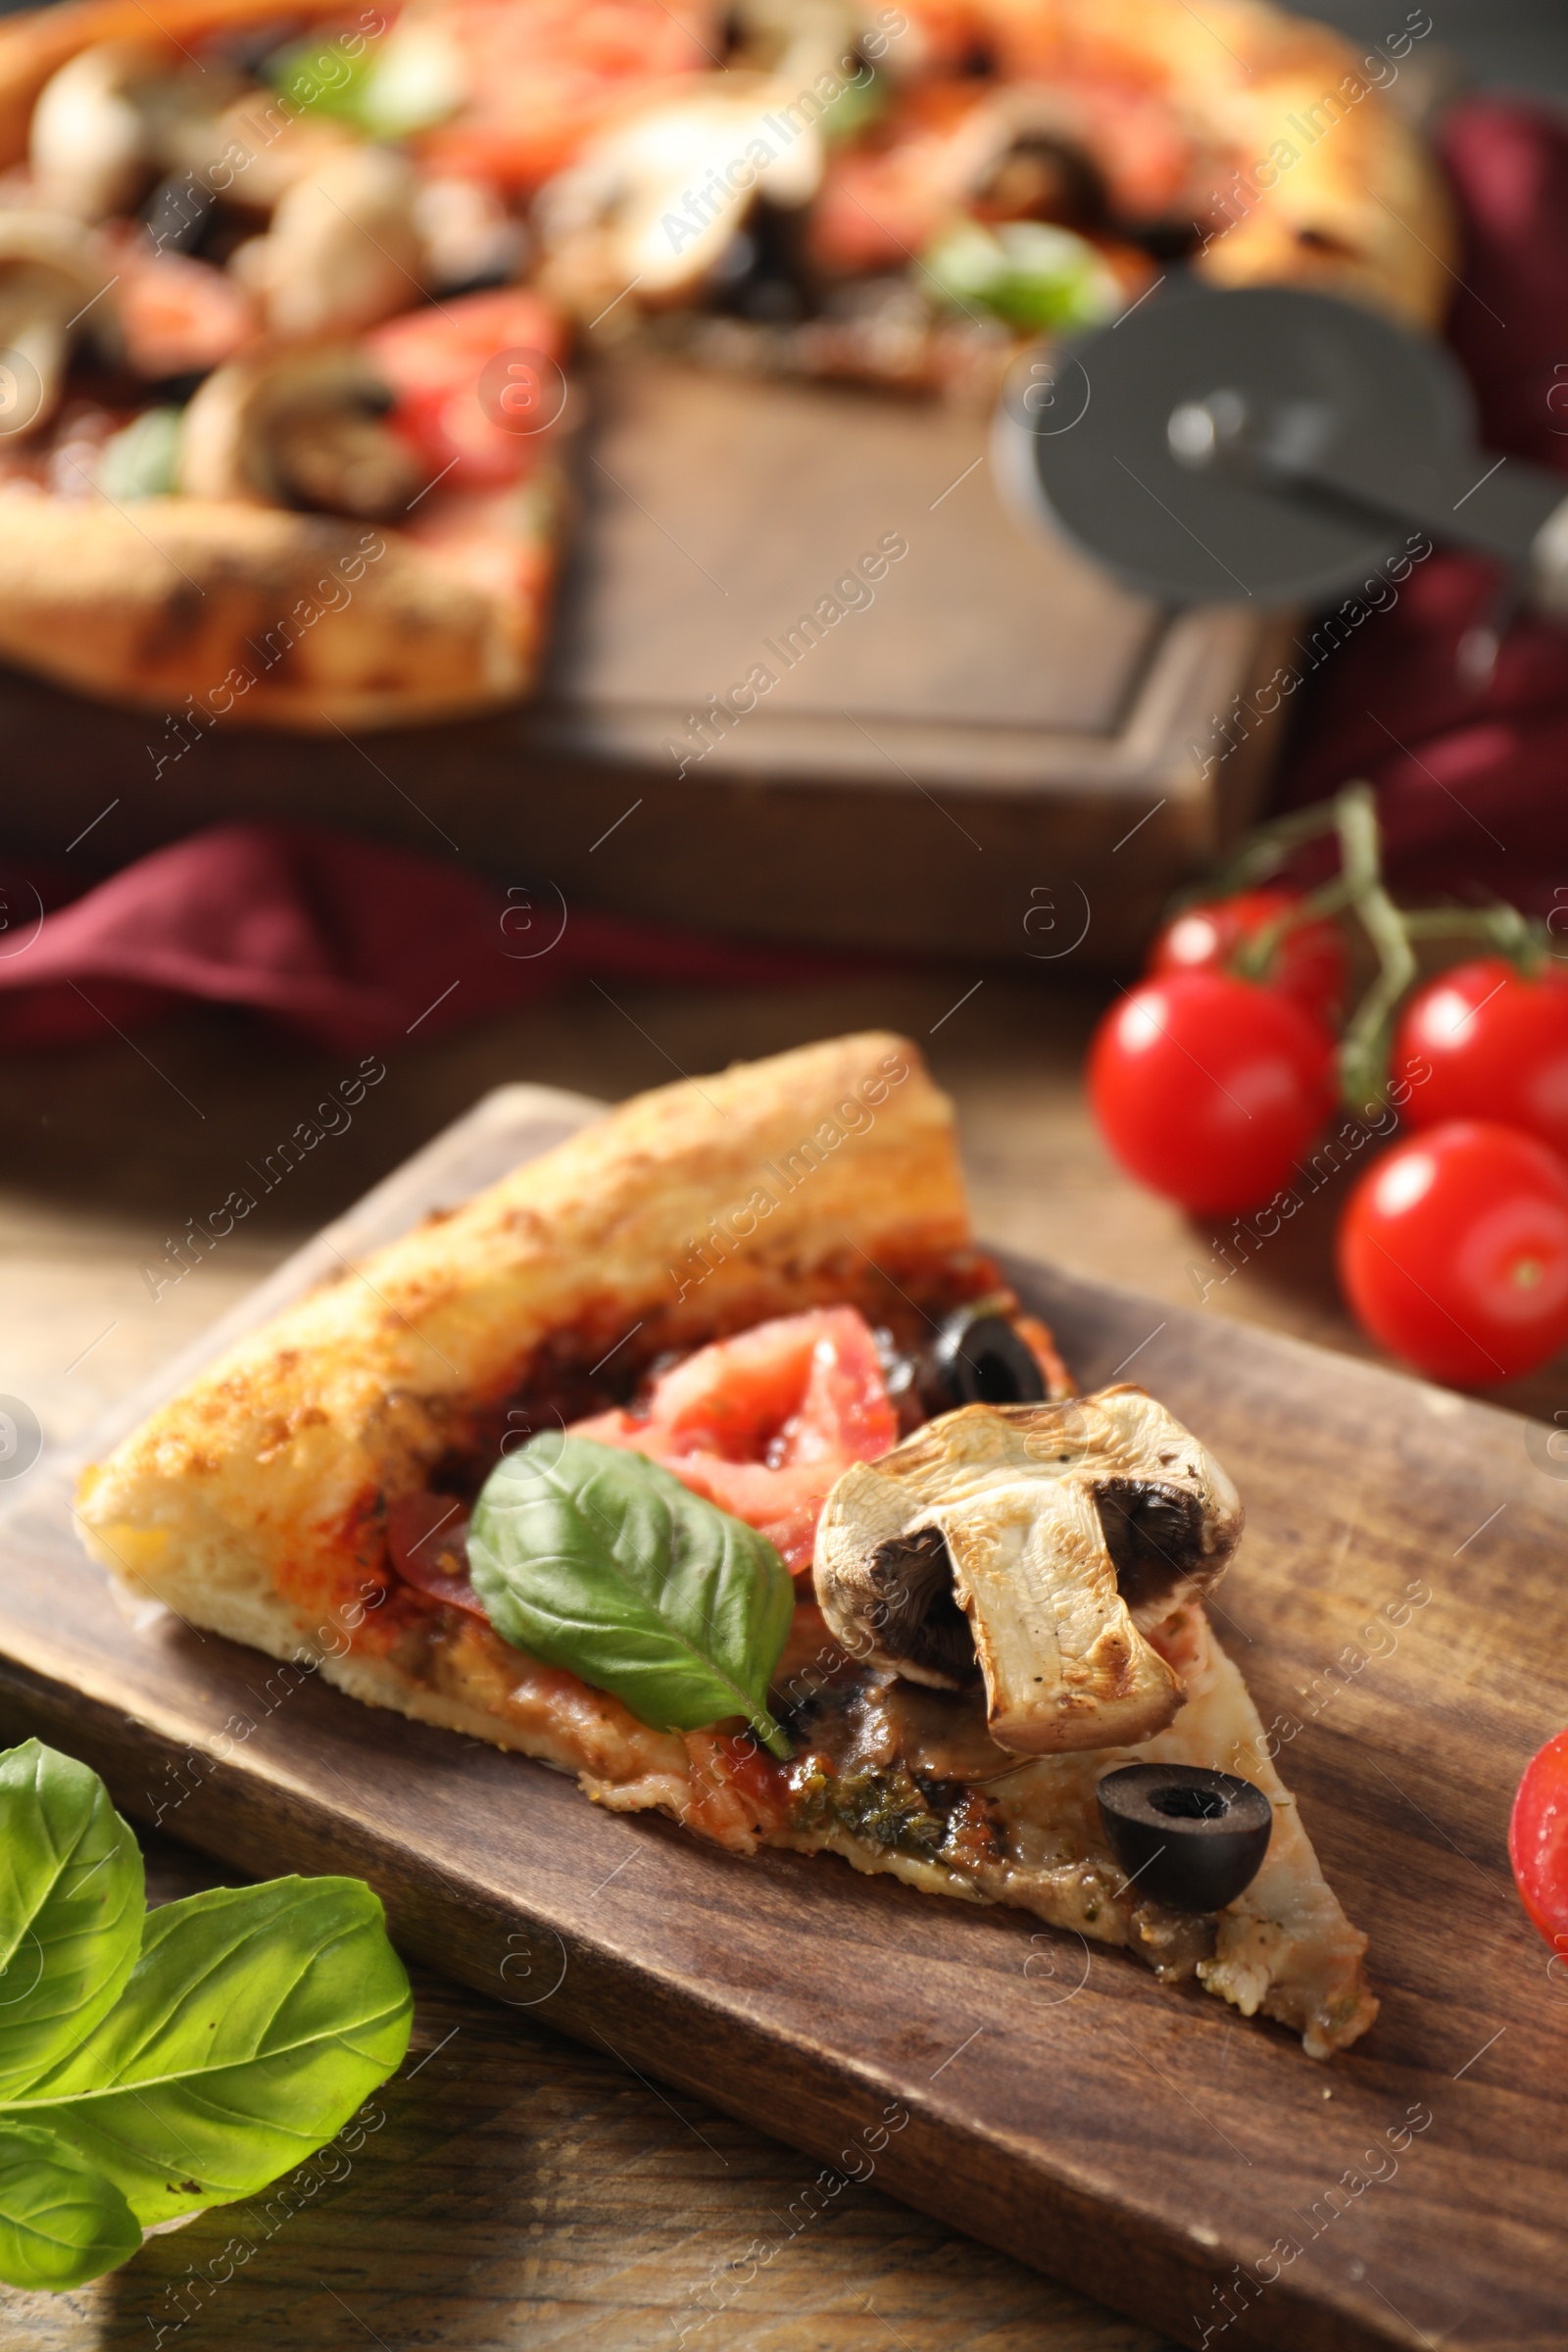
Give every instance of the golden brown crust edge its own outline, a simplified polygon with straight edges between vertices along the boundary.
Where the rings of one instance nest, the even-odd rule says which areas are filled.
[[[1267,83],[1238,108],[1254,172],[1265,165],[1275,173],[1269,185],[1237,190],[1194,266],[1199,276],[1226,288],[1278,284],[1361,302],[1410,327],[1438,329],[1451,299],[1458,247],[1453,205],[1439,167],[1419,133],[1358,71],[1358,52],[1322,27],[1309,28],[1322,36],[1284,59]]]
[[[1213,0],[1200,12],[1174,0],[1051,0],[1046,20],[1069,38],[1083,28],[1102,50],[1122,49],[1165,68],[1173,106],[1208,123],[1243,168],[1213,193],[1222,210],[1194,266],[1198,274],[1220,286],[1282,284],[1358,300],[1410,324],[1436,327],[1451,296],[1457,242],[1446,183],[1419,132],[1389,94],[1401,69],[1391,53],[1354,43],[1335,29],[1260,0]]]
[[[368,1500],[420,1487],[477,1399],[506,1398],[544,1344],[575,1332],[599,1353],[642,1331],[636,1346],[688,1344],[821,1295],[847,1296],[875,1263],[892,1272],[966,1250],[971,1241],[950,1107],[909,1044],[887,1033],[834,1040],[644,1096],[300,1301],[232,1349],[81,1478],[78,1516],[89,1550],[132,1589],[151,1590],[187,1618],[283,1654],[344,1582],[345,1547]]]
[[[516,699],[531,683],[542,634],[547,565],[538,564],[536,591],[509,600],[460,579],[423,548],[390,528],[224,502],[172,498],[139,501],[133,517],[108,505],[14,495],[3,500],[5,557],[0,568],[0,656],[96,697],[162,712],[187,705],[192,719],[317,729],[412,723],[491,709]]]
[[[137,0],[67,0],[67,4],[11,17],[0,29],[0,169],[9,169],[26,156],[31,111],[43,87],[56,71],[82,50],[103,41],[124,39],[156,44],[160,37],[173,47],[227,26],[278,19],[276,0],[160,0],[156,17]],[[341,14],[341,0],[291,0],[288,17],[312,19]]]

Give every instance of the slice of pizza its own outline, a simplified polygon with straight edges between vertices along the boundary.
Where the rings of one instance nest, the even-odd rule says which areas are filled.
[[[236,1347],[82,1477],[78,1514],[91,1551],[132,1593],[278,1657],[309,1659],[352,1696],[539,1758],[614,1810],[658,1809],[739,1854],[764,1844],[831,1854],[935,1893],[1018,1907],[1296,2028],[1314,2056],[1347,2046],[1376,2015],[1360,1972],[1364,1944],[1325,1883],[1240,1675],[1210,1635],[1202,1600],[1241,1537],[1241,1501],[1199,1441],[1136,1388],[1076,1398],[1053,1344],[971,1235],[950,1108],[907,1043],[880,1033],[837,1040],[641,1097],[304,1298]],[[1160,1864],[1128,1862],[1101,1784],[1132,1765],[1161,1769]],[[1264,1829],[1235,1890],[1186,1870],[1243,1782]]]

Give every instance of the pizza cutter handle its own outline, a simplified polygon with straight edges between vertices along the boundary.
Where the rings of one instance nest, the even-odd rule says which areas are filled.
[[[1500,558],[1525,576],[1535,600],[1548,611],[1568,618],[1568,485],[1556,474],[1515,458],[1494,458],[1467,448],[1435,461],[1429,451],[1405,472],[1391,478],[1361,472],[1354,455],[1334,450],[1300,458],[1274,456],[1271,468],[1276,478],[1421,527],[1438,543],[1466,547]]]
[[[1535,534],[1528,568],[1528,583],[1532,601],[1544,612],[1558,621],[1568,622],[1568,496],[1561,500]]]

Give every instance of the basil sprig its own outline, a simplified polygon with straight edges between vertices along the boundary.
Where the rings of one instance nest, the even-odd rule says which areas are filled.
[[[0,1755],[0,2281],[28,2289],[66,2290],[118,2265],[138,2249],[144,2228],[257,2191],[330,2138],[404,2057],[413,2016],[408,1977],[386,1937],[380,1900],[358,1880],[295,1878],[198,1894],[146,1913],[141,1854],[95,1774],[32,1740]]]
[[[644,1456],[585,1440],[545,1432],[503,1459],[484,1486],[472,1518],[468,1544],[471,1581],[496,1630],[513,1645],[619,1697],[640,1720],[656,1728],[698,1729],[739,1714],[775,1755],[788,1757],[790,1745],[765,1706],[767,1688],[788,1633],[794,1606],[792,1579],[768,1539],[697,1494]]]

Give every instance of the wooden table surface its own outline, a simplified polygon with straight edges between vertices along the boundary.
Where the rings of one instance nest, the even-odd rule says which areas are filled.
[[[312,1109],[339,1068],[220,1013],[195,1012],[125,1042],[0,1066],[0,1396],[24,1398],[53,1440],[75,1437],[101,1408],[202,1329],[304,1237],[496,1083],[528,1078],[609,1098],[849,1027],[888,1022],[918,1038],[957,1101],[978,1224],[990,1238],[1179,1305],[1274,1326],[1331,1347],[1367,1353],[1335,1297],[1329,1246],[1342,1175],[1244,1264],[1217,1254],[1216,1236],[1136,1190],[1107,1163],[1080,1100],[1079,1065],[1097,996],[997,976],[950,968],[756,995],[616,987],[613,1003],[590,988],[451,1037],[387,1051],[388,1077],[234,1236],[176,1283],[165,1248]],[[0,2292],[0,2340],[28,2352],[163,2344],[193,2352],[277,2344],[308,2352],[377,2342],[389,2352],[510,2352],[561,2344],[606,2352],[1158,2352],[1146,2331],[858,2184],[792,2239],[784,2215],[814,2168],[765,2136],[713,2115],[496,2005],[421,1974],[414,2049],[349,2172],[312,2186],[300,2211],[270,2237],[238,2207],[156,2239],[116,2278],[59,2299]],[[164,1898],[215,1880],[211,1866],[171,1843],[148,1838],[152,1883]],[[1568,1402],[1568,1366],[1506,1390],[1497,1399],[1547,1418]]]

